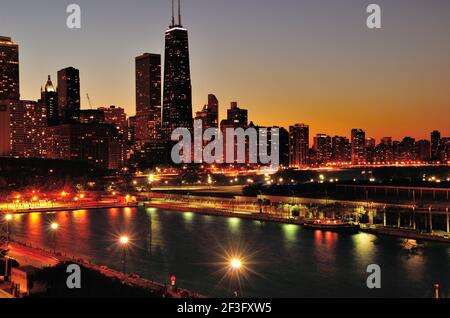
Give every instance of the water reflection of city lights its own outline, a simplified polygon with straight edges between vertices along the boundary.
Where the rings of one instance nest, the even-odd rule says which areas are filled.
[[[282,226],[285,237],[286,240],[290,242],[295,242],[297,237],[298,229],[299,231],[299,227],[298,225],[290,224],[285,224]]]
[[[183,217],[185,221],[191,222],[194,218],[194,213],[192,212],[185,212],[184,214],[183,212]]]

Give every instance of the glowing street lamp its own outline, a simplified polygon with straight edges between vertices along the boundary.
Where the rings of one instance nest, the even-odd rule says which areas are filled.
[[[233,293],[233,296],[237,298],[238,297],[240,297],[241,292],[240,294],[239,281],[239,274],[240,270],[242,267],[242,261],[239,259],[235,258],[230,261],[230,268],[232,272],[232,274],[235,273],[236,275],[236,277],[233,276],[232,279],[235,279],[236,288]]]
[[[127,245],[129,242],[129,238],[126,236],[121,236],[120,239],[120,243],[123,245]]]
[[[128,246],[129,242],[129,237],[127,236],[122,236],[119,238],[119,242],[122,247],[122,268],[123,274],[126,274],[126,250]]]
[[[237,270],[241,268],[242,264],[242,262],[238,259],[232,259],[230,263],[230,265],[233,270]]]

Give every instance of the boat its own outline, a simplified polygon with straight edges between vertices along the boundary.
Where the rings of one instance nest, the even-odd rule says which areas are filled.
[[[358,233],[360,228],[358,224],[353,223],[349,222],[345,222],[339,219],[311,219],[303,222],[303,226],[307,229],[312,229],[328,231],[343,233]]]

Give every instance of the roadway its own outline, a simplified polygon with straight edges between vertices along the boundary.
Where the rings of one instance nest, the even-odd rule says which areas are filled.
[[[60,261],[55,257],[48,253],[44,251],[34,249],[13,243],[14,244],[10,244],[10,250],[8,256],[17,260],[21,266],[24,265],[31,265],[38,268],[42,268],[50,266],[55,266]]]

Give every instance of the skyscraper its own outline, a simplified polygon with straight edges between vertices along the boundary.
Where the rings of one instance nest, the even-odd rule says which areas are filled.
[[[431,159],[434,160],[440,160],[440,144],[441,134],[439,131],[435,130],[436,131],[431,132]]]
[[[122,146],[121,139],[115,126],[111,124],[93,123],[74,123],[58,125],[48,128],[47,145],[47,157],[53,159],[80,161],[86,162],[92,165],[104,168],[118,170],[122,165]]]
[[[19,157],[22,156],[25,150],[25,117],[23,103],[19,100],[10,100],[5,103],[9,108],[10,120],[10,142],[11,156]]]
[[[351,148],[352,146],[351,157],[352,163],[353,165],[357,165],[365,163],[366,159],[365,154],[365,142],[366,140],[365,135],[365,131],[361,129],[352,129],[351,134]]]
[[[289,153],[290,157],[289,162],[290,167],[297,168],[306,166],[308,163],[309,141],[309,126],[304,124],[298,124],[289,127]]]
[[[65,123],[73,121],[74,117],[80,109],[80,81],[79,70],[72,67],[69,67],[58,71],[58,98],[59,116],[62,120]]]
[[[349,141],[348,138],[341,136],[334,136],[332,139],[332,160],[336,163],[347,163],[351,161],[351,146]]]
[[[11,41],[11,38],[9,37],[0,36],[0,100],[20,100],[19,79],[19,49],[17,44]]]
[[[383,137],[381,140],[380,144],[376,146],[375,151],[375,161],[379,162],[380,163],[392,163],[394,160],[393,144],[392,137]]]
[[[314,138],[313,149],[316,151],[317,155],[317,164],[325,164],[330,162],[331,161],[332,149],[332,142],[331,137],[325,134],[317,134]]]
[[[229,129],[236,129],[238,128],[247,129],[248,125],[248,110],[239,107],[237,102],[231,102],[231,107],[227,111],[227,118],[221,121],[220,126],[222,133],[223,137],[224,149],[223,153],[225,158],[227,158],[227,143],[232,142],[227,139],[227,135],[226,131]],[[238,141],[235,135],[233,142],[234,146],[234,150],[235,160],[237,159]],[[248,140],[246,140],[246,154],[248,154]],[[248,155],[246,159],[248,159]]]
[[[198,120],[202,120],[202,126],[204,130],[208,129],[209,128],[218,128],[219,103],[219,102],[215,95],[209,93],[208,98],[208,103],[203,107],[201,111],[196,112],[196,116],[195,119]]]
[[[126,138],[127,122],[125,110],[123,108],[114,106],[113,105],[109,107],[101,107],[97,109],[102,112],[103,112],[104,116],[103,123],[109,124],[113,124],[117,130],[120,136],[121,136],[125,139]]]
[[[23,112],[23,119],[21,122],[22,127],[17,127],[23,131],[23,150],[16,154],[21,157],[30,158],[44,158],[46,154],[45,140],[47,124],[48,124],[47,115],[47,106],[44,102],[28,101],[21,101]]]
[[[227,119],[221,121],[221,127],[227,126],[227,128],[247,128],[248,124],[248,110],[239,107],[237,102],[231,102],[231,106],[230,107],[227,111]]]
[[[174,12],[174,8],[172,5],[172,23],[169,28],[165,33],[165,56],[164,79],[163,104],[163,130],[166,140],[170,140],[170,136],[173,130],[177,128],[187,128],[192,129],[193,125],[192,102],[192,91],[190,69],[188,34],[188,30],[184,28],[181,23],[181,14],[180,1],[178,1],[178,8],[179,14],[178,23],[175,23]]]
[[[416,158],[415,159],[423,162],[427,161],[430,159],[431,147],[430,141],[426,140],[420,140],[415,143]]]
[[[146,143],[161,139],[161,55],[146,53],[135,58],[136,76],[136,126],[135,137],[139,147]]]
[[[59,123],[58,100],[58,95],[51,80],[51,76],[49,74],[47,82],[44,88],[45,89],[41,89],[41,101],[46,104],[47,118],[47,122],[48,126],[53,126]]]
[[[0,100],[0,157],[7,157],[11,155],[11,125],[11,107],[12,109],[11,101],[7,100]]]

